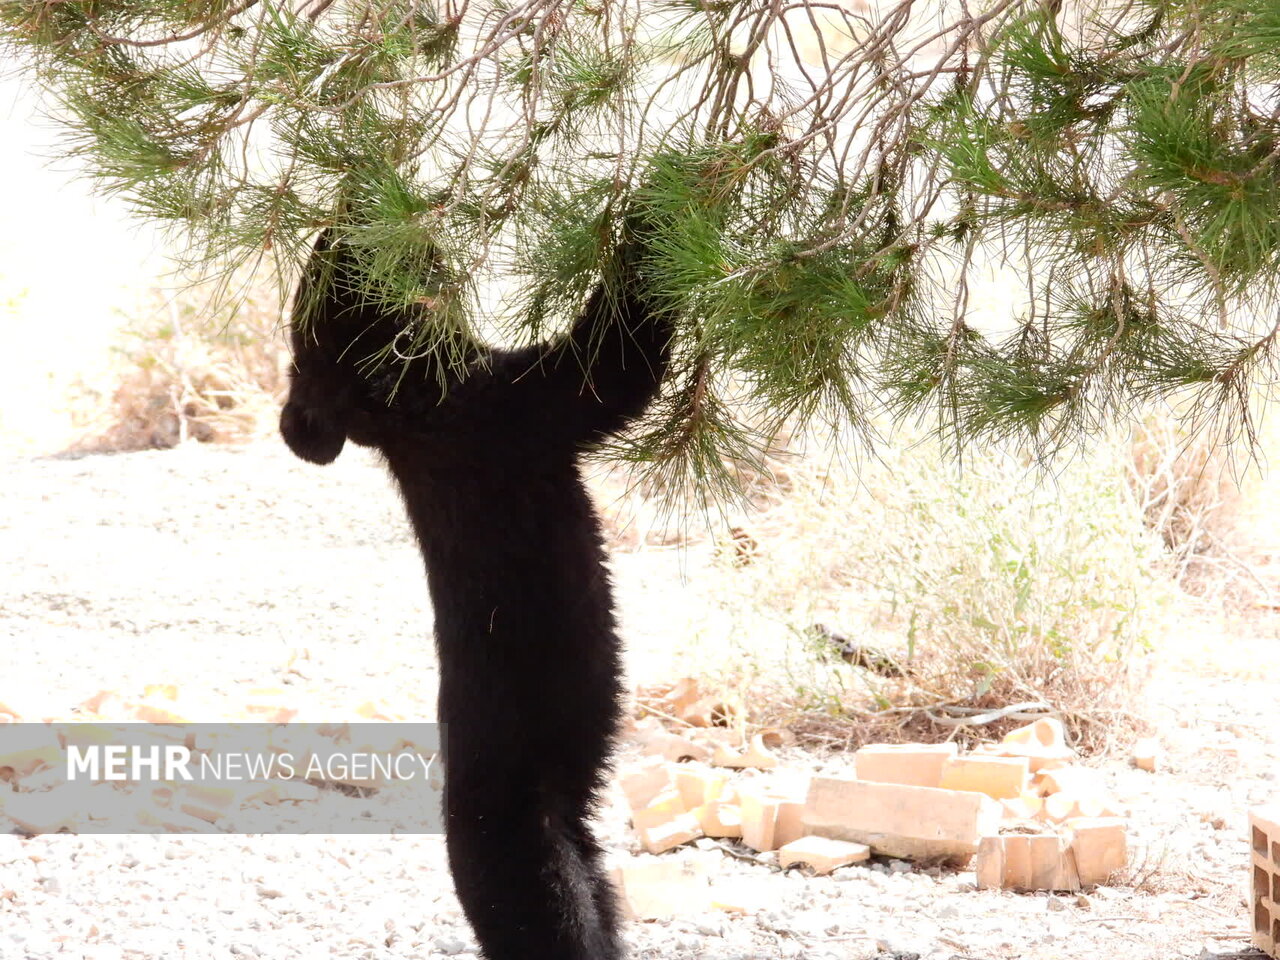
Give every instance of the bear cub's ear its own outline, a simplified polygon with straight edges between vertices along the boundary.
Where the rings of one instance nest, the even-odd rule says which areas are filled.
[[[286,443],[294,454],[304,460],[315,464],[324,465],[333,462],[342,451],[346,438],[345,428],[334,418],[331,412],[303,405],[291,399],[284,406],[280,420],[280,431]]]

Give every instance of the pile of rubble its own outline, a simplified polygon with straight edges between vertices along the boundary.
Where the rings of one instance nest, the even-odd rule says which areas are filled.
[[[985,744],[963,755],[954,744],[870,744],[855,752],[855,777],[808,777],[782,766],[774,749],[782,737],[775,731],[757,735],[743,746],[728,730],[709,726],[674,735],[650,717],[631,729],[647,757],[619,771],[639,845],[650,854],[661,854],[706,837],[762,854],[775,851],[779,867],[796,866],[820,875],[878,855],[931,864],[964,865],[972,860],[979,887],[1027,891],[1070,891],[1106,882],[1127,866],[1126,812],[1108,793],[1098,771],[1082,765],[1065,739],[1061,722],[1047,717],[1009,733],[999,744]],[[1135,748],[1134,764],[1154,771],[1158,750],[1150,740]]]

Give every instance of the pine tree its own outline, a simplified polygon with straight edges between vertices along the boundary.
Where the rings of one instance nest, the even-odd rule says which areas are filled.
[[[0,30],[10,50],[56,95],[72,153],[83,156],[104,190],[126,196],[140,215],[175,228],[196,258],[228,267],[269,256],[295,271],[317,230],[332,226],[358,255],[363,297],[397,307],[417,303],[431,314],[410,347],[442,355],[483,320],[477,292],[496,277],[505,285],[504,336],[543,335],[576,311],[606,260],[621,211],[639,209],[655,231],[646,271],[680,319],[676,363],[661,402],[623,452],[669,475],[714,483],[724,456],[748,456],[760,437],[746,411],[765,411],[775,421],[819,418],[862,426],[883,417],[931,417],[955,443],[1009,436],[1048,450],[1154,398],[1188,397],[1187,412],[1250,433],[1249,395],[1270,376],[1277,331],[1280,219],[1280,4],[1269,0],[983,0],[932,4],[749,0],[302,0],[281,4],[252,0],[0,1]],[[1007,336],[978,329],[968,303],[971,274],[986,262],[1013,263],[1026,283],[1025,303],[1010,303]]]

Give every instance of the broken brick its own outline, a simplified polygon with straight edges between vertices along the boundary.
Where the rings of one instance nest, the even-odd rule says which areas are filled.
[[[714,838],[740,838],[742,834],[742,818],[740,809],[737,804],[716,801],[698,806],[691,811],[697,819],[704,835]]]
[[[904,744],[867,744],[855,752],[855,769],[859,779],[908,785],[937,788],[941,786],[943,766],[958,755],[955,743],[935,744],[908,743]]]
[[[777,845],[775,841],[778,811],[782,800],[757,791],[740,791],[739,809],[741,814],[743,843],[757,851],[764,852],[776,849]]]
[[[703,913],[711,907],[711,893],[706,865],[699,859],[685,858],[633,858],[614,867],[610,873],[626,918],[636,920],[660,920]]]
[[[25,777],[40,769],[59,767],[63,762],[62,746],[54,728],[46,724],[30,723],[5,727],[3,740],[4,750],[0,754],[0,780],[13,780]]]
[[[996,800],[1017,797],[1025,790],[1029,775],[1029,762],[1026,757],[974,756],[952,758],[942,766],[941,789],[982,793]]]
[[[1058,793],[1070,793],[1079,796],[1104,796],[1106,791],[1102,776],[1096,769],[1075,765],[1070,765],[1040,773],[1033,782],[1034,788],[1040,795],[1047,796]]]
[[[812,780],[802,820],[808,833],[869,845],[876,853],[908,859],[967,860],[977,851],[979,836],[995,833],[1001,820],[1002,809],[996,801],[982,793],[881,783],[856,779],[816,777]]]
[[[842,841],[816,836],[808,836],[789,842],[778,849],[779,865],[784,869],[797,864],[807,865],[818,875],[830,874],[837,867],[870,859],[870,849],[867,845]]]
[[[687,812],[686,808],[678,792],[672,787],[652,799],[648,805],[632,812],[632,821],[636,830],[641,831],[657,827],[670,822]]]
[[[620,776],[620,783],[632,811],[647,807],[654,798],[665,791],[675,788],[675,782],[667,762],[658,757],[651,757],[631,767]]]
[[[774,844],[779,848],[795,841],[805,836],[806,832],[803,822],[803,816],[806,804],[804,799],[783,799],[778,805],[775,821]]]
[[[763,770],[772,769],[778,765],[778,758],[767,748],[761,735],[754,736],[745,752],[740,754],[723,745],[716,747],[712,760],[714,765],[734,768],[753,768]]]
[[[981,837],[975,863],[977,886],[981,889],[1004,889],[1022,891],[1078,890],[1080,884],[1072,858],[1067,856],[1067,839],[1056,834],[1031,835],[1017,834],[1013,835],[989,835]]]
[[[650,756],[661,756],[665,761],[676,762],[689,760],[698,761],[706,761],[711,759],[713,752],[711,748],[694,742],[685,737],[668,733],[664,733],[647,738],[643,750],[644,754]]]
[[[1156,738],[1143,738],[1136,742],[1131,751],[1131,762],[1139,769],[1154,773],[1159,769],[1163,756],[1163,752],[1159,742]]]
[[[665,823],[638,831],[642,846],[650,854],[658,854],[698,839],[703,833],[696,817],[689,813],[684,813]]]
[[[675,784],[687,809],[691,810],[704,804],[719,800],[728,782],[728,774],[697,764],[681,764],[674,772]]]
[[[1066,742],[1065,730],[1060,720],[1052,717],[1045,717],[1008,733],[994,749],[1005,756],[1020,756],[1028,758],[1030,771],[1034,773],[1068,762],[1075,756],[1075,752]]]
[[[1126,825],[1124,819],[1112,817],[1083,817],[1070,820],[1066,823],[1070,831],[1070,850],[1075,860],[1076,871],[1081,884],[1105,884],[1115,874],[1127,865],[1127,848]]]

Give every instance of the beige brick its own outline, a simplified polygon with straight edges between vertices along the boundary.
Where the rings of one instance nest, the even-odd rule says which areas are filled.
[[[237,792],[235,786],[215,786],[197,783],[183,784],[173,800],[173,806],[182,812],[210,823],[214,822],[227,813],[237,799]]]
[[[694,742],[685,737],[668,733],[664,733],[649,738],[645,743],[643,753],[648,756],[659,756],[670,762],[677,762],[689,760],[698,761],[709,761],[713,755],[712,748]]]
[[[855,766],[858,779],[907,785],[937,788],[941,786],[942,771],[945,764],[957,756],[956,743],[928,744],[909,743],[905,744],[867,744],[855,752]]]
[[[73,832],[80,823],[88,817],[89,785],[84,781],[37,793],[23,793],[0,790],[0,815],[9,819],[22,833],[33,834],[55,833],[64,829]]]
[[[1127,866],[1127,848],[1126,825],[1124,819],[1112,817],[1083,817],[1070,820],[1066,824],[1070,831],[1070,849],[1075,861],[1076,871],[1081,884],[1106,884],[1113,875]]]
[[[769,908],[777,903],[777,891],[772,877],[758,879],[740,879],[714,883],[712,887],[712,907],[723,912],[740,915],[745,915]]]
[[[207,820],[153,801],[143,800],[136,805],[135,816],[138,824],[151,829],[173,833],[207,833],[216,832],[216,828]]]
[[[610,874],[627,918],[635,920],[661,920],[681,916],[695,916],[711,909],[711,892],[708,880],[708,870],[703,859],[687,857],[633,858],[614,867]]]
[[[105,709],[112,705],[118,705],[122,699],[118,691],[109,689],[102,689],[79,704],[79,713],[97,716],[102,715]],[[1,704],[0,709],[4,709]]]
[[[739,807],[742,823],[742,837],[743,843],[755,850],[762,852],[774,850],[777,846],[775,839],[776,835],[777,819],[781,799],[756,790],[741,790]]]
[[[813,778],[802,818],[806,829],[812,834],[869,845],[876,853],[910,859],[935,859],[947,861],[966,861],[976,852],[979,836],[997,831],[1002,815],[1000,804],[983,794],[840,778]]]
[[[28,723],[19,725],[7,725],[3,730],[3,751],[0,755],[0,780],[16,780],[27,776],[40,769],[62,767],[65,763],[65,756],[56,731],[52,726],[39,723]]]
[[[1029,772],[1029,763],[1026,757],[975,756],[949,759],[943,766],[941,784],[942,789],[983,793],[995,800],[1019,797],[1027,787]]]
[[[806,832],[803,822],[803,816],[806,804],[805,799],[782,799],[778,806],[775,824],[774,842],[778,849],[805,836]]]
[[[274,804],[287,802],[302,803],[317,800],[322,792],[319,787],[300,779],[279,779],[264,785],[250,795],[268,804]],[[244,802],[250,802],[247,797]]]
[[[288,723],[298,715],[300,707],[294,702],[297,694],[292,694],[279,687],[250,688],[245,697],[243,708],[245,715],[264,722],[277,723]]]
[[[728,782],[728,775],[700,764],[681,764],[674,771],[675,784],[686,806],[689,810],[720,799]]]
[[[656,797],[645,807],[632,812],[632,821],[636,830],[641,831],[661,826],[688,812],[680,795],[674,787],[670,787]]]
[[[1099,770],[1078,765],[1069,765],[1061,768],[1045,771],[1037,775],[1033,782],[1033,789],[1043,797],[1062,792],[1074,794],[1078,796],[1104,796],[1106,792],[1105,783]]]
[[[1044,797],[1040,818],[1046,820],[1061,823],[1074,818],[1110,818],[1123,816],[1123,812],[1117,803],[1106,794],[1080,794],[1069,790]]]
[[[740,838],[742,834],[742,818],[740,809],[736,803],[711,802],[697,807],[691,811],[697,819],[704,834],[709,837],[718,838]]]
[[[995,748],[1004,756],[1020,756],[1028,758],[1030,771],[1034,773],[1070,762],[1076,753],[1066,742],[1065,730],[1060,720],[1048,716],[1008,733]]]
[[[762,736],[758,735],[751,739],[747,749],[741,754],[724,745],[717,746],[713,754],[712,763],[718,766],[743,769],[748,768],[766,770],[775,768],[779,761],[766,745]]]
[[[1067,854],[1067,839],[1056,834],[1020,835],[988,835],[981,838],[975,864],[977,884],[980,889],[1004,889],[1025,891],[1078,890],[1079,884],[1072,859]]]
[[[1150,772],[1155,772],[1163,765],[1163,750],[1157,738],[1142,738],[1135,743],[1130,753],[1131,761],[1137,768]]]
[[[667,790],[676,788],[669,764],[660,757],[651,757],[628,768],[620,777],[620,783],[632,811],[647,807],[655,797]]]
[[[386,704],[378,700],[368,700],[357,706],[354,711],[355,715],[366,721],[393,722],[403,721],[404,717],[394,711]]]
[[[1044,803],[1044,799],[1032,793],[1025,791],[1017,797],[1000,800],[1003,811],[1005,820],[1025,820],[1034,819],[1041,815]]]
[[[830,874],[837,867],[870,859],[870,849],[867,845],[842,841],[816,836],[807,836],[780,846],[778,853],[780,866],[784,869],[795,864],[807,865],[818,875]]]
[[[690,842],[697,839],[703,835],[696,817],[689,813],[684,813],[661,825],[638,831],[642,845],[646,851],[652,854],[658,854]]]

